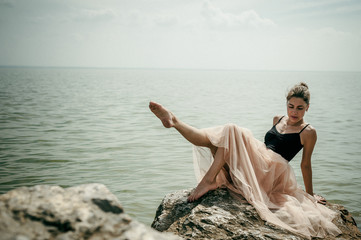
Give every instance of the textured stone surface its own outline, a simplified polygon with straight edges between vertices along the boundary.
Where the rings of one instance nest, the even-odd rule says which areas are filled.
[[[138,240],[179,239],[181,238],[169,233],[165,235],[146,226],[130,218],[124,211],[117,198],[102,184],[88,184],[64,189],[58,186],[41,185],[28,188],[24,187],[13,190],[0,196],[0,239],[4,240],[51,239],[67,240],[68,239],[134,239]]]
[[[194,203],[187,203],[187,197],[191,190],[182,190],[166,195],[162,202],[158,208],[152,227],[160,231],[172,232],[186,239],[291,239],[295,240],[304,239],[303,237],[294,234],[288,231],[264,222],[258,215],[255,209],[244,199],[238,196],[232,195],[225,189],[219,189],[210,192]],[[343,234],[336,239],[361,239],[361,235],[351,215],[342,206],[334,204],[327,205],[340,214],[334,221],[338,227],[342,230]]]

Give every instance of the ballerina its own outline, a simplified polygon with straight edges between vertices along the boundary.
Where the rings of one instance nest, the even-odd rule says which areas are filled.
[[[149,108],[161,121],[165,128],[174,128],[185,138],[194,145],[194,156],[195,168],[198,184],[188,197],[189,202],[195,201],[211,190],[221,187],[225,187],[234,192],[242,195],[248,202],[254,206],[262,219],[309,238],[314,237],[324,237],[328,235],[336,236],[342,232],[331,222],[336,213],[324,206],[326,199],[313,193],[311,158],[317,139],[317,134],[315,128],[305,122],[304,117],[309,108],[310,94],[307,84],[301,83],[294,86],[287,95],[287,116],[274,116],[273,121],[273,127],[266,133],[264,142],[257,140],[248,129],[231,124],[204,129],[197,129],[181,121],[170,111],[157,102],[150,102]],[[302,155],[301,168],[306,192],[301,189],[297,183],[292,167],[287,163],[303,148]]]

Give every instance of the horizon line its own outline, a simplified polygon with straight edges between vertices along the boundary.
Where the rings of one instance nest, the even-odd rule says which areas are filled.
[[[165,68],[159,67],[106,67],[84,66],[44,66],[24,65],[0,65],[0,68],[59,68],[82,69],[108,69],[131,70],[179,70],[202,71],[253,71],[276,72],[361,72],[361,70],[294,70],[266,69],[251,69],[231,68],[186,68],[178,67],[180,68],[172,67],[174,68],[168,67],[163,67]]]

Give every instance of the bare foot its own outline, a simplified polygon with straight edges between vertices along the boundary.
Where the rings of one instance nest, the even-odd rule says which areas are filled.
[[[154,102],[150,102],[149,105],[150,110],[159,118],[164,126],[164,127],[169,128],[174,126],[176,118],[175,117],[170,111],[165,108],[160,104]]]
[[[210,182],[208,182],[204,180],[202,180],[198,185],[192,192],[188,198],[188,202],[193,202],[197,200],[209,191],[212,190],[216,189],[217,187],[216,181]]]

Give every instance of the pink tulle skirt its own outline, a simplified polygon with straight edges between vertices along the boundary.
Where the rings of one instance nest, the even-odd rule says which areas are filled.
[[[262,219],[269,222],[309,238],[314,237],[336,236],[342,232],[331,222],[336,215],[334,211],[320,204],[316,203],[316,199],[301,189],[298,185],[292,168],[284,158],[280,155],[267,148],[264,143],[254,138],[251,132],[247,129],[239,127],[233,124],[227,124],[227,125],[203,129],[207,135],[212,144],[220,148],[224,148],[224,157],[229,169],[222,169],[217,177],[217,182],[218,186],[226,187],[234,192],[242,195],[248,202],[254,206]],[[207,148],[195,146],[193,151],[195,172],[198,182],[202,179],[214,160],[211,151]]]

